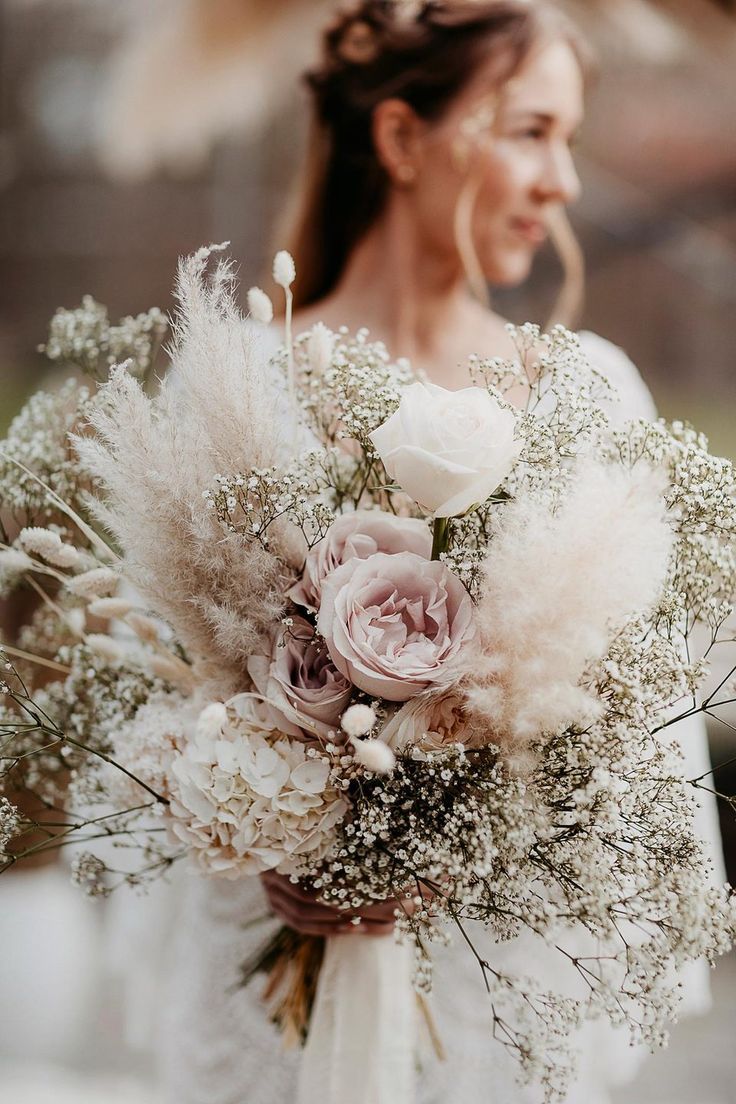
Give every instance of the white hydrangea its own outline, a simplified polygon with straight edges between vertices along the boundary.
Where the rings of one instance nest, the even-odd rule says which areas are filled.
[[[213,711],[208,708],[184,752],[173,759],[170,771],[170,824],[173,835],[185,844],[204,871],[232,879],[274,868],[283,873],[297,872],[307,857],[312,863],[325,855],[334,840],[334,830],[349,808],[333,782],[331,761],[323,754],[278,732],[261,729],[249,719],[218,711],[219,726],[213,728]]]

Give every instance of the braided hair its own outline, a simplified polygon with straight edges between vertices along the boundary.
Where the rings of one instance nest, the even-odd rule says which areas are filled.
[[[321,299],[335,288],[352,250],[381,213],[389,192],[389,177],[376,154],[372,134],[373,110],[383,101],[397,96],[429,123],[439,118],[482,65],[496,64],[495,78],[499,87],[517,71],[542,32],[550,11],[526,0],[429,0],[409,5],[401,0],[360,0],[341,10],[323,31],[321,61],[304,75],[312,96],[313,110],[306,178],[288,245],[300,274],[295,287],[295,307],[304,307]]]

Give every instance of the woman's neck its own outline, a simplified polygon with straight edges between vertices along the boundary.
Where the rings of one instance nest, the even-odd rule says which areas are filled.
[[[395,354],[415,359],[431,356],[441,350],[448,332],[452,333],[463,322],[469,299],[460,272],[445,259],[418,249],[408,226],[389,213],[371,229],[354,249],[344,272],[330,299],[354,311],[354,317],[385,341]]]
[[[467,360],[471,353],[493,356],[512,355],[502,319],[480,304],[469,294],[461,267],[454,259],[434,252],[416,240],[414,219],[402,217],[401,207],[389,207],[385,215],[375,223],[352,252],[337,286],[324,300],[296,315],[295,329],[305,329],[319,319],[332,328],[345,324],[351,332],[366,326],[374,338],[384,342],[394,357],[405,357],[424,370],[432,381],[454,388],[468,385]]]

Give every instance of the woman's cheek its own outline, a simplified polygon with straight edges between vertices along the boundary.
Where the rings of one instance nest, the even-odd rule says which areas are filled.
[[[512,205],[519,200],[525,199],[538,173],[537,157],[534,152],[521,147],[519,143],[509,139],[499,138],[494,144],[493,152],[488,157],[486,175],[488,191],[495,196],[497,202],[507,201]]]

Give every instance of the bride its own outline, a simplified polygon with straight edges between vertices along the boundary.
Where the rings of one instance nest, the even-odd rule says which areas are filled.
[[[290,243],[297,270],[295,331],[305,330],[319,320],[331,327],[366,328],[396,356],[407,357],[434,382],[453,389],[469,386],[468,356],[516,356],[504,321],[482,301],[486,286],[519,286],[528,276],[539,247],[551,234],[569,260],[564,302],[576,288],[575,253],[563,213],[581,190],[570,149],[582,120],[588,55],[576,31],[553,6],[519,0],[437,0],[427,3],[364,0],[339,14],[324,33],[322,59],[306,77],[314,102],[314,120],[299,210]],[[260,1002],[260,982],[238,989],[238,965],[283,922],[306,933],[334,935],[345,919],[278,875],[236,883],[190,878],[177,920],[163,1060],[167,1099],[178,1104],[283,1104],[294,1099],[299,1054],[285,1051]],[[539,1100],[539,1091],[516,1086],[514,1062],[491,1037],[491,1019],[478,967],[464,945],[436,950],[434,1015],[448,1060],[440,1063],[426,1047],[417,1076],[420,1104],[517,1104]],[[583,1062],[567,1104],[605,1102],[608,1086],[632,1067],[631,1050],[612,1030],[593,1026],[580,1040]],[[621,396],[611,418],[654,417],[652,400],[634,366],[620,350],[589,332],[580,336],[588,356],[610,379]],[[538,984],[560,987],[555,952],[528,938],[482,950],[501,969],[533,975]],[[703,731],[696,725],[679,734],[696,774],[708,769]],[[390,938],[392,905],[369,911],[359,928],[369,938]],[[686,988],[691,1009],[707,1003],[707,981],[693,973]],[[703,834],[716,839],[711,808],[701,809]],[[281,337],[274,327],[267,336],[275,347]]]

